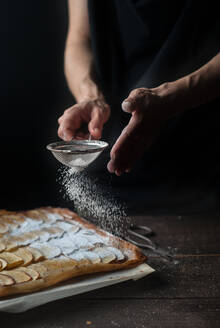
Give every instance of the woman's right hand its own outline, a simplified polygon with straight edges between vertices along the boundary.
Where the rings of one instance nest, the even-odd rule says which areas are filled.
[[[59,126],[58,131],[58,135],[62,140],[68,141],[72,139],[73,137],[77,139],[87,139],[90,133],[93,139],[100,139],[102,134],[103,125],[106,123],[110,116],[110,107],[102,98],[98,98],[94,100],[88,100],[80,102],[71,107],[64,111],[63,115],[58,119]],[[84,130],[85,123],[88,127],[88,131]]]

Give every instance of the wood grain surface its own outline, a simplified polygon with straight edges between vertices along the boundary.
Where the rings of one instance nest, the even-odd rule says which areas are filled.
[[[131,281],[84,294],[57,301],[20,314],[12,314],[0,313],[2,327],[33,328],[79,328],[83,327],[106,328],[110,327],[133,328],[188,327],[197,328],[216,328],[220,326],[220,215],[173,216],[153,216],[139,215],[133,218],[136,223],[148,225],[157,233],[151,238],[162,247],[173,253],[176,259],[172,264],[153,254],[149,254],[148,263],[157,270],[150,276],[135,282]]]

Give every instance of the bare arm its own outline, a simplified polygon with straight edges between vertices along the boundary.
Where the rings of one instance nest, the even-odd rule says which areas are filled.
[[[136,89],[132,91],[122,104],[122,109],[131,114],[131,119],[117,140],[111,151],[111,159],[108,165],[109,172],[114,172],[119,175],[126,171],[130,171],[137,159],[142,156],[147,149],[153,142],[155,138],[159,133],[161,126],[170,118],[181,113],[189,110],[216,98],[220,96],[220,53],[219,53],[199,69],[190,74],[172,82],[168,82],[151,89],[145,88]],[[130,153],[130,149],[134,149],[131,157]]]
[[[91,72],[93,64],[93,57],[90,45],[90,41],[89,20],[88,15],[87,0],[68,0],[69,8],[69,25],[66,43],[65,52],[65,74],[67,79],[68,85],[72,93],[75,97],[78,102],[93,98],[97,98],[99,91],[97,86],[93,80],[92,81]]]
[[[83,129],[83,125],[86,124],[89,132],[93,137],[97,139],[101,137],[103,127],[110,115],[110,107],[106,103],[103,95],[98,86],[95,82],[92,76],[93,60],[93,56],[90,44],[90,33],[87,2],[89,0],[69,0],[69,25],[65,51],[65,73],[68,84],[69,87],[76,100],[77,104],[65,110],[63,115],[58,120],[59,126],[58,133],[59,137],[65,140],[69,140],[74,137],[80,139],[88,138],[88,132]]]
[[[182,78],[175,81],[166,83],[154,89],[160,96],[164,98],[164,101],[168,103],[170,110],[167,109],[167,114],[171,116],[175,115],[198,106],[216,98],[220,96],[220,53],[219,53],[199,69],[190,74],[185,76]]]

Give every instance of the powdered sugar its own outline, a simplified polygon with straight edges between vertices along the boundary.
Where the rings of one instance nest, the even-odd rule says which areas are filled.
[[[37,249],[48,259],[54,259],[59,258],[60,260],[62,256],[71,258],[75,260],[89,259],[93,263],[108,263],[114,260],[126,259],[122,252],[111,245],[110,236],[107,232],[105,235],[98,233],[91,229],[87,228],[79,222],[75,221],[73,223],[69,222],[65,222],[62,216],[58,214],[46,213],[46,220],[40,219],[25,218],[24,222],[20,224],[19,228],[13,229],[8,234],[6,238],[20,246],[25,246],[29,245],[32,249]]]
[[[53,245],[53,246],[46,244],[48,245],[42,245],[42,243],[34,242],[36,243],[32,243],[31,246],[33,248],[39,249],[44,256],[49,259],[51,259],[60,255],[61,255],[61,250],[60,248]]]
[[[71,168],[71,170],[75,172],[79,172],[83,170],[88,164],[87,161],[80,157],[76,158],[72,160],[68,163]]]
[[[49,245],[59,247],[64,255],[68,255],[72,253],[77,249],[76,245],[74,245],[71,239],[66,235],[64,235],[63,238],[57,239],[52,239],[49,241]]]
[[[98,182],[98,179],[93,177],[84,171],[80,172],[76,172],[71,168],[61,167],[59,180],[62,186],[62,191],[69,200],[73,202],[74,210],[80,215],[92,221],[103,229],[119,236],[125,236],[127,228],[130,222],[130,220],[127,215],[125,206],[118,201],[115,195],[111,191],[110,187],[104,186]]]
[[[38,230],[41,225],[42,225],[43,221],[44,220],[35,220],[30,218],[26,218],[26,220],[15,229],[12,230],[10,234],[13,236],[17,236],[21,234],[21,233],[28,232],[35,230]]]

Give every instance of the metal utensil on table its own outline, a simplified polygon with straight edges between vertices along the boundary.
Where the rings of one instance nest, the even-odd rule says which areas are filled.
[[[147,227],[148,226],[138,225],[132,224],[128,230],[128,235],[126,238],[126,240],[132,243],[141,248],[149,250],[163,258],[164,258],[169,261],[173,261],[174,257],[168,252],[160,247],[149,238],[149,237],[153,235],[154,233],[151,228]],[[140,239],[144,241],[144,243],[140,242],[138,242],[129,236],[140,238],[138,239]],[[139,234],[137,230],[141,231]]]
[[[108,143],[102,141],[96,140],[92,140],[91,137],[87,140],[77,140],[73,139],[70,141],[61,141],[53,143],[47,145],[47,149],[50,150],[56,159],[63,164],[74,169],[74,170],[79,172],[83,170],[96,159],[101,154],[104,149],[108,147]]]

